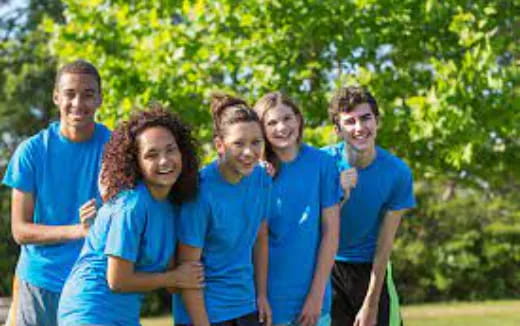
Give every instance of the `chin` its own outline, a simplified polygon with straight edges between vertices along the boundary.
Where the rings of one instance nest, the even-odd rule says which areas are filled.
[[[238,170],[241,175],[246,176],[250,175],[253,171],[254,170],[254,166],[251,168],[243,168]]]

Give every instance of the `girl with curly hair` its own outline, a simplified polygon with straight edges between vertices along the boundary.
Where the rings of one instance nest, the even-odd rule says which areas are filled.
[[[329,280],[338,244],[339,214],[339,205],[342,194],[334,161],[326,153],[301,142],[304,121],[300,109],[290,98],[279,92],[273,92],[265,95],[256,103],[254,108],[262,123],[266,139],[266,158],[274,169],[274,175],[271,202],[275,203],[269,213],[269,245],[268,298],[272,308],[274,325],[326,326],[330,324],[331,290]]]
[[[190,131],[179,119],[160,107],[154,107],[150,110],[137,112],[115,130],[105,148],[101,178],[105,202],[99,211],[87,237],[81,253],[64,287],[59,304],[58,315],[59,326],[78,325],[139,325],[139,315],[143,292],[165,287],[182,288],[201,288],[203,280],[202,266],[196,262],[186,262],[173,269],[173,256],[176,243],[176,222],[179,204],[194,196],[198,181],[198,159],[196,155],[195,144]]]
[[[258,117],[243,100],[226,95],[213,95],[211,106],[214,129],[214,143],[220,158],[201,170],[199,194],[194,201],[183,204],[179,226],[179,243],[178,258],[181,262],[188,261],[200,261],[204,264],[206,285],[204,289],[182,289],[182,297],[177,295],[174,301],[175,320],[177,324],[202,326],[213,325],[225,326],[230,325],[258,325],[262,322],[270,325],[270,311],[266,298],[267,252],[267,228],[265,218],[267,214],[271,179],[264,169],[257,164],[264,150],[264,139]]]

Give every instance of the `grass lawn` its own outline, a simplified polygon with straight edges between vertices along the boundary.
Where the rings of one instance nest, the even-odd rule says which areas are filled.
[[[491,301],[489,302],[467,303],[451,303],[433,304],[415,305],[403,307],[403,317],[405,322],[405,326],[509,326],[516,326],[520,325],[520,301]],[[142,326],[172,326],[172,321],[170,316],[164,317],[142,319]]]

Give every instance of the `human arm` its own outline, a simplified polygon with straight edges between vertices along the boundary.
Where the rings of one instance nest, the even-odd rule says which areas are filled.
[[[352,167],[345,170],[341,171],[340,176],[340,184],[344,194],[343,198],[341,202],[340,207],[344,205],[350,196],[350,193],[352,189],[356,187],[357,183],[358,177],[357,169]]]
[[[135,271],[134,262],[115,256],[108,256],[107,281],[111,290],[115,292],[146,292],[165,287],[186,288],[201,288],[204,278],[202,265],[198,262],[189,262],[181,265],[174,269],[163,272],[152,273],[146,272],[139,272]]]
[[[300,314],[298,322],[303,326],[310,325],[315,325],[320,317],[325,290],[334,262],[336,252],[338,247],[339,235],[339,204],[322,209],[321,228],[321,239],[316,266],[310,290],[307,296],[302,310]]]
[[[404,208],[403,210],[389,211],[384,215],[379,234],[368,287],[362,306],[357,315],[354,326],[372,326],[376,325],[379,305],[379,301],[386,273],[386,268],[389,260],[397,230],[403,215],[407,211]]]
[[[84,238],[88,232],[89,224],[87,220],[91,218],[92,210],[91,200],[84,204],[81,209],[85,211],[83,217],[84,223],[69,225],[47,225],[34,223],[33,219],[35,200],[34,196],[31,192],[26,192],[13,188],[12,190],[11,213],[11,223],[13,238],[19,244],[48,244],[59,243]],[[95,201],[94,203],[94,215],[95,213]]]
[[[191,319],[191,324],[195,326],[208,326],[210,325],[205,304],[204,294],[202,288],[197,289],[185,289],[181,291],[182,298],[184,302],[187,311]],[[178,246],[178,259],[181,263],[186,262],[199,262],[202,254],[202,249],[185,244],[181,242]]]
[[[257,297],[257,305],[259,316],[259,320],[267,326],[270,326],[272,321],[271,309],[267,297],[267,285],[268,263],[269,248],[268,241],[268,229],[267,222],[264,221],[261,225],[259,230],[254,248],[254,259],[255,281]]]

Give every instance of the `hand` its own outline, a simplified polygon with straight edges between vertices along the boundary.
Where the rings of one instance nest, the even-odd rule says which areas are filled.
[[[195,261],[191,261],[183,263],[173,270],[166,272],[168,275],[168,281],[167,287],[183,288],[194,289],[200,289],[204,287],[204,275],[203,266],[201,262]]]
[[[355,321],[353,326],[375,326],[377,321],[378,310],[378,306],[372,306],[372,307],[366,304],[363,304],[356,316]]]
[[[258,296],[257,299],[257,306],[259,318],[260,323],[262,323],[267,326],[271,326],[272,324],[272,314],[270,306],[268,301],[266,297],[264,296]]]
[[[90,199],[90,200],[83,204],[79,209],[79,211],[80,223],[86,225],[88,230],[88,226],[92,225],[94,219],[95,219],[97,212],[96,200],[94,199]]]
[[[261,160],[259,164],[265,168],[267,173],[273,178],[276,172],[275,167],[271,163],[267,161]]]
[[[349,168],[349,169],[342,171],[341,174],[340,178],[341,186],[345,191],[346,192],[353,188],[357,185],[358,176],[357,169],[355,168]]]
[[[79,209],[79,213],[80,223],[75,225],[71,226],[74,233],[74,238],[80,239],[81,238],[85,238],[88,234],[90,228],[97,213],[96,203],[95,199],[91,199],[82,205]]]
[[[322,305],[322,300],[315,296],[311,294],[307,296],[307,297],[302,310],[298,319],[298,324],[302,326],[312,326],[316,325],[321,315]]]

